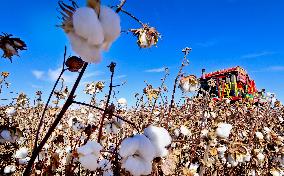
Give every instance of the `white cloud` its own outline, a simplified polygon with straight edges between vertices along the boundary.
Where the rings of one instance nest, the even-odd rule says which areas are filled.
[[[99,76],[105,73],[101,71],[93,71],[95,72],[91,72],[89,73],[87,72],[84,76],[85,80],[87,78]]]
[[[42,79],[44,75],[44,71],[37,70],[33,70],[32,73],[36,78],[37,79]]]
[[[54,81],[56,81],[59,75],[60,75],[61,69],[62,68],[60,68],[53,70],[54,69],[49,69],[47,73],[49,80]],[[70,83],[75,81],[77,77],[77,74],[75,73],[68,72],[66,71],[63,75],[62,77],[66,83]]]
[[[121,79],[126,77],[128,75],[119,75],[114,78],[115,79]]]
[[[240,57],[244,59],[249,59],[265,56],[275,54],[274,52],[262,51],[264,52],[252,53],[246,54],[242,56]]]
[[[145,70],[145,72],[152,73],[157,73],[164,72],[167,67],[163,67],[161,68],[157,68]]]
[[[284,66],[270,66],[272,67],[268,67],[267,70],[268,71],[284,71]]]

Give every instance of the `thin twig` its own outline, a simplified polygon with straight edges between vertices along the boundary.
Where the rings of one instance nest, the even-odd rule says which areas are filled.
[[[120,11],[124,13],[132,18],[143,26],[145,24],[141,21],[136,17],[130,13],[121,8]]]
[[[66,53],[67,49],[65,45],[64,58],[62,69],[59,75],[59,76],[56,81],[51,92],[50,93],[49,97],[46,103],[40,119],[40,121],[38,125],[35,139],[33,151],[37,146],[39,135],[40,130],[43,123],[44,117],[48,107],[49,103],[54,92],[57,85],[63,74],[66,70],[65,67]]]
[[[113,83],[114,69],[116,65],[114,62],[110,62],[112,63],[107,67],[109,67],[111,72],[111,76],[109,88],[109,91],[105,107],[104,112],[101,119],[99,129],[98,140],[98,142],[99,144],[102,136],[102,130],[104,122],[104,120],[106,116],[106,115],[108,112],[109,107],[109,103],[113,87]]]
[[[187,61],[187,54],[188,56],[190,49],[191,51],[191,49],[187,47],[181,51],[185,52],[184,53],[184,57],[181,65],[179,69],[179,71],[176,77],[174,82],[174,86],[172,94],[171,103],[170,102],[169,112],[167,118],[166,128],[168,128],[168,124],[170,119],[169,119],[171,115],[171,112],[173,107],[175,94],[178,80],[182,72],[183,67],[186,65]]]
[[[122,8],[126,2],[126,0],[121,0],[120,4],[117,6],[116,13],[120,13],[118,12],[121,11]]]
[[[82,105],[87,106],[92,108],[97,109],[101,111],[105,111],[105,109],[99,107],[89,104],[81,102],[73,101],[73,103]],[[112,115],[125,122],[131,125],[135,128],[137,129],[136,125],[132,122],[118,115],[114,114],[112,114]]]
[[[71,104],[72,104],[75,92],[84,73],[89,63],[85,62],[81,71],[76,81],[73,86],[73,87],[67,99],[60,112],[46,134],[43,139],[35,150],[33,150],[31,158],[29,161],[27,166],[23,174],[23,176],[28,176],[30,173],[34,162],[37,156],[47,141],[58,124],[63,117],[66,111],[67,111]]]

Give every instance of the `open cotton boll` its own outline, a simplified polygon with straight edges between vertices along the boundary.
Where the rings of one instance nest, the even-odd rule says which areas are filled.
[[[231,128],[232,130],[232,126],[231,124],[221,123],[217,126],[219,127],[216,129],[216,135],[219,137],[224,138],[228,138],[230,134]]]
[[[9,165],[4,168],[4,172],[5,174],[9,174],[16,171],[16,167],[13,165]]]
[[[99,166],[97,162],[98,159],[99,158],[93,155],[89,154],[90,155],[83,156],[79,158],[79,161],[83,167],[92,171],[95,171],[98,167]]]
[[[147,175],[151,174],[152,168],[152,163],[148,161],[147,161],[142,158],[138,156],[130,156],[124,163],[123,161],[122,168],[124,168],[128,171],[134,176]]]
[[[265,157],[262,153],[258,153],[257,156],[258,161],[263,162],[265,158]]]
[[[144,133],[150,140],[154,146],[156,151],[156,157],[163,157],[167,155],[169,153],[165,151],[165,147],[171,144],[171,137],[168,132],[165,128],[153,126],[152,125],[144,129]]]
[[[190,92],[190,86],[189,82],[186,82],[180,85],[182,91],[185,92]]]
[[[25,157],[27,158],[19,159],[18,161],[20,165],[24,165],[27,164],[30,159],[30,157]]]
[[[191,132],[186,126],[182,125],[181,124],[180,131],[184,136],[190,136],[191,134]]]
[[[263,134],[260,132],[255,132],[256,137],[261,140],[264,138]]]
[[[102,46],[102,47],[104,50],[108,50],[113,41],[115,41],[119,36],[121,32],[120,19],[119,15],[116,13],[110,8],[106,6],[101,6],[99,19],[101,23],[102,29],[103,27],[104,38],[104,42]]]
[[[88,141],[86,144],[78,148],[77,147],[77,151],[79,154],[86,155],[92,154],[98,157],[99,157],[100,153],[100,152],[103,148],[100,144],[95,141]]]
[[[76,9],[76,10],[73,16],[73,24],[75,33],[80,36],[87,40],[88,44],[93,45],[98,45],[102,44],[104,40],[104,36],[103,29],[98,18],[97,14],[94,9],[93,9],[89,7],[83,7]]]
[[[155,155],[155,149],[151,142],[145,135],[138,134],[134,136],[127,138],[122,141],[121,146],[119,153],[121,157],[125,158],[129,156],[136,155],[137,155],[148,161],[154,160],[153,159]]]
[[[118,99],[118,104],[121,106],[126,106],[127,104],[127,100],[125,98],[122,98]]]
[[[7,141],[11,141],[12,139],[12,137],[10,131],[6,130],[2,130],[1,135],[1,137]]]
[[[16,151],[15,158],[23,159],[27,157],[28,153],[28,149],[24,147],[20,148],[20,149]]]
[[[88,45],[86,40],[76,34],[76,33],[71,32],[67,34],[71,44],[72,49],[86,62],[92,63],[96,63],[100,62],[102,57],[101,55],[101,51],[99,47]]]
[[[130,137],[125,139],[121,142],[121,146],[119,152],[119,153],[121,157],[126,157],[132,155],[134,155],[137,150],[138,150],[139,146],[139,141],[134,137]]]
[[[6,114],[10,116],[14,114],[16,111],[14,107],[10,107],[6,109],[5,112]]]
[[[152,160],[154,159],[155,153],[155,149],[152,143],[151,142],[145,135],[137,134],[137,135],[127,138],[122,141],[121,146],[119,153],[122,158],[123,158],[122,163],[122,168],[124,168],[128,171],[133,175],[135,176],[142,175],[147,175],[151,173],[152,167]]]

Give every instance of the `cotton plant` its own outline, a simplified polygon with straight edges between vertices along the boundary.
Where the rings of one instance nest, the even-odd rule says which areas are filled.
[[[110,48],[112,43],[120,36],[121,30],[120,21],[120,17],[111,8],[99,4],[95,4],[90,0],[88,0],[88,7],[77,7],[76,5],[68,6],[62,2],[60,3],[60,7],[65,14],[63,20],[61,27],[63,28],[71,44],[72,48],[85,62],[94,63],[98,63],[101,59],[102,51],[106,51]]]

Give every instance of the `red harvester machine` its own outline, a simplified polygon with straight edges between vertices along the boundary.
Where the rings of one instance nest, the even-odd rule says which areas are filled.
[[[235,66],[237,67],[230,68],[209,73],[205,73],[205,69],[202,69],[202,76],[200,79],[200,84],[202,89],[206,91],[209,91],[211,95],[215,99],[219,99],[227,98],[234,101],[244,98],[254,99],[258,92],[256,88],[255,82],[251,79],[245,70],[239,66]]]

